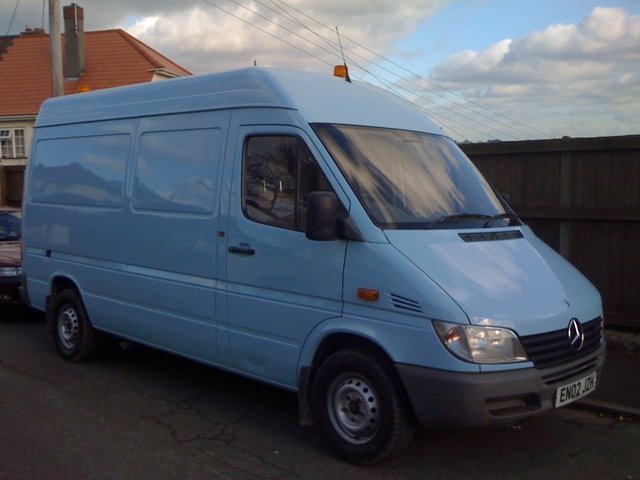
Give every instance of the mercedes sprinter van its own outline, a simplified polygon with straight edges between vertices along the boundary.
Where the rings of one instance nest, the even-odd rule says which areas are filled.
[[[297,392],[302,425],[316,424],[342,458],[361,465],[379,461],[408,445],[417,426],[489,424],[514,421],[568,404],[595,389],[604,360],[603,318],[600,294],[579,272],[533,234],[494,191],[456,145],[419,109],[385,90],[327,75],[254,68],[47,99],[38,115],[26,180],[23,225],[24,256],[22,296],[45,313],[59,353],[71,361],[89,361],[106,335],[134,341]]]

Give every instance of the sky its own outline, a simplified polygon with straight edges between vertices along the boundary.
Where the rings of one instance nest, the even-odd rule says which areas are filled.
[[[401,95],[429,114],[456,141],[514,140],[640,134],[640,0],[406,0],[399,2],[385,0],[77,0],[85,11],[85,30],[121,28],[197,75],[255,65],[332,73],[332,66],[346,60],[353,80],[366,81]],[[27,26],[48,28],[48,8],[43,0],[0,0],[0,35],[17,34]]]

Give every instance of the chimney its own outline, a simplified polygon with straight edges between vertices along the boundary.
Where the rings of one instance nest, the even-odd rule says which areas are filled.
[[[64,70],[66,78],[78,78],[84,69],[84,12],[83,8],[74,3],[63,7],[63,12],[65,32],[65,48],[66,60]]]
[[[33,28],[32,26],[28,25],[27,24],[24,31],[20,33],[21,36],[38,35],[42,35],[45,33],[44,29],[40,28]]]

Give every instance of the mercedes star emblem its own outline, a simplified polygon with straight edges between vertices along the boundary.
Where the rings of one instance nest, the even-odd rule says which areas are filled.
[[[574,351],[579,351],[583,347],[584,341],[584,333],[581,324],[576,318],[572,318],[567,329],[569,342],[571,346]]]

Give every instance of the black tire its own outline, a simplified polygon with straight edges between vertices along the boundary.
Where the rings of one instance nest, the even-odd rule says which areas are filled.
[[[372,465],[406,448],[412,441],[415,431],[415,424],[403,391],[391,365],[381,356],[358,350],[342,350],[328,357],[319,368],[314,380],[312,394],[315,419],[332,448],[346,461],[359,465]]]
[[[56,348],[62,357],[73,362],[84,362],[93,359],[98,351],[98,333],[94,330],[80,296],[75,290],[66,289],[56,295],[52,303],[54,324],[53,332]]]

